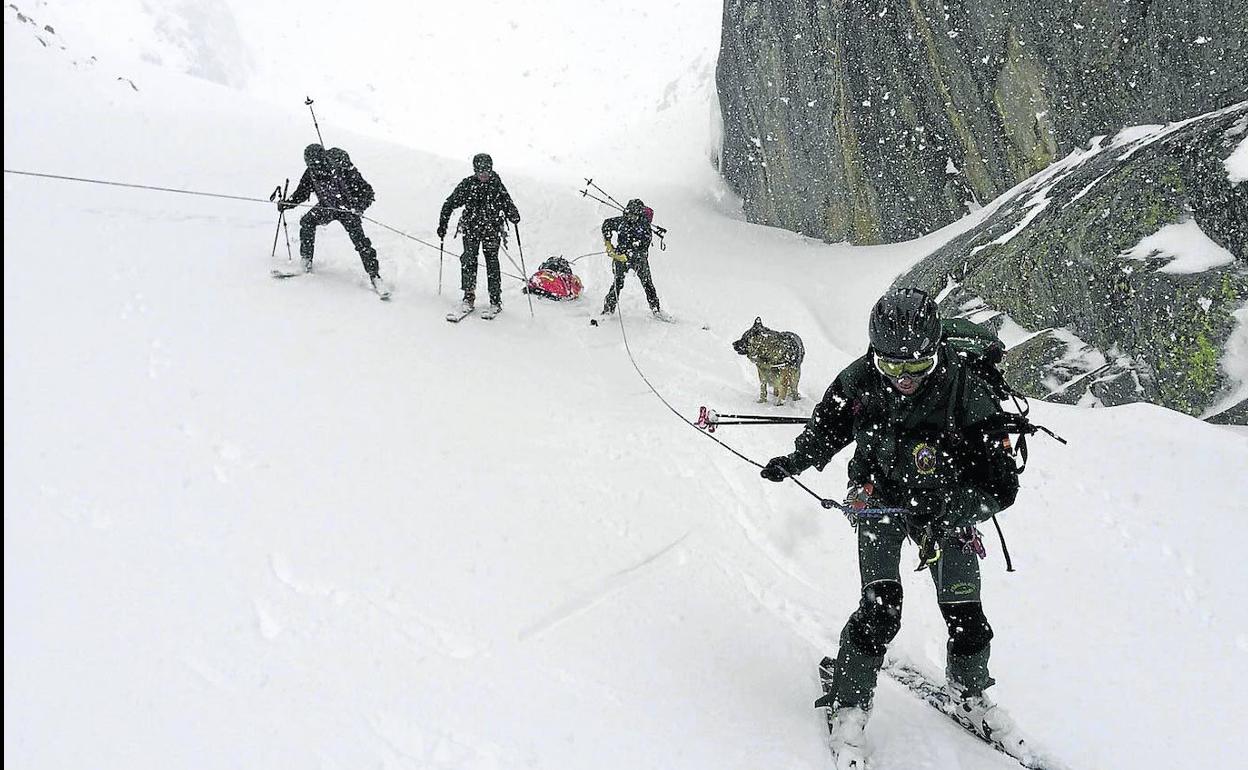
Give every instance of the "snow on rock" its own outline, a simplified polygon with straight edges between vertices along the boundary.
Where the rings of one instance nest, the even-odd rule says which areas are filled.
[[[1144,238],[1135,246],[1122,252],[1119,256],[1126,259],[1143,260],[1162,258],[1171,260],[1158,268],[1158,272],[1174,274],[1188,274],[1201,272],[1233,263],[1235,259],[1231,252],[1208,237],[1193,218],[1167,225],[1155,233]]]
[[[1220,364],[1232,384],[1231,390],[1221,402],[1213,406],[1204,417],[1211,417],[1227,410],[1248,399],[1248,301],[1242,307],[1233,313],[1236,324],[1227,342]]]

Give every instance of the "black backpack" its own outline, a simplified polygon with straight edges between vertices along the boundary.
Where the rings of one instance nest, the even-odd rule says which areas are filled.
[[[566,274],[574,273],[568,260],[562,257],[556,256],[547,259],[541,263],[538,270],[546,270],[557,273]]]
[[[326,152],[326,156],[333,168],[337,177],[345,188],[346,197],[349,205],[356,210],[362,212],[372,205],[375,199],[375,194],[373,188],[363,177],[359,170],[354,165],[346,151],[339,148],[332,148]]]
[[[957,356],[961,364],[947,421],[951,430],[958,424],[958,411],[965,403],[968,372],[973,373],[989,386],[995,398],[1000,402],[1011,401],[1016,411],[1003,411],[981,426],[987,436],[1005,438],[1012,434],[1018,437],[1014,444],[1015,451],[1022,460],[1022,465],[1015,468],[1015,476],[1025,469],[1028,456],[1027,437],[1041,431],[1065,444],[1066,440],[1045,427],[1032,423],[1028,417],[1030,407],[1027,397],[1008,383],[999,367],[1007,350],[995,332],[977,323],[962,318],[942,319],[942,338],[951,354]]]

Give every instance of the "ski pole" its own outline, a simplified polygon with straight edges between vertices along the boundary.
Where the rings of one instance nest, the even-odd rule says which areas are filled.
[[[525,276],[526,285],[528,273],[523,255],[523,251],[518,223],[513,223],[513,227],[516,233],[517,245],[521,261],[522,274]],[[531,318],[534,317],[534,313],[531,293],[526,292],[531,314]]]
[[[285,215],[285,210],[279,212],[279,215],[285,235],[288,254],[288,263],[293,261],[293,254],[292,254],[288,227]],[[287,194],[289,183],[289,178],[286,178],[282,194],[283,201],[287,198]]]
[[[444,241],[444,239],[440,239],[439,248],[439,266],[438,289],[438,293],[440,296],[442,292],[443,274]]]
[[[275,259],[277,239],[281,231],[281,226],[284,219],[284,213],[279,206],[279,213],[275,229],[275,233],[271,253],[271,260]],[[284,199],[281,186],[277,186],[269,198],[270,201],[279,201],[279,196]]]
[[[623,213],[623,207],[621,207],[617,204],[611,203],[593,195],[589,194],[588,190],[581,190],[580,193],[583,196],[600,203],[609,207],[615,208]]]
[[[305,103],[308,107],[310,111],[318,137],[319,142],[323,147],[324,143],[314,111],[312,107],[314,102],[310,96],[305,97]]]
[[[712,410],[708,410],[708,414],[712,421],[718,421],[722,418],[737,419],[748,421],[764,420],[767,421],[779,421],[793,423],[804,423],[808,421],[810,417],[797,416],[775,415],[724,414],[717,413]]]
[[[612,206],[623,212],[624,208],[617,201],[598,186],[592,183],[592,179],[587,179],[587,184],[597,190],[602,192],[611,202],[605,201],[593,195],[589,194],[588,188],[580,191],[583,197],[589,198],[604,205]],[[665,251],[666,247],[664,238],[668,231],[667,228],[651,224],[651,231],[658,237],[661,251]]]
[[[760,420],[738,421],[728,420],[709,423],[704,426],[701,425],[697,426],[709,432],[714,432],[718,427],[728,425],[747,425],[752,426],[775,425],[782,425],[801,424],[791,420],[775,419],[777,420]]]
[[[807,417],[775,415],[720,414],[705,406],[700,406],[697,420],[692,424],[701,429],[710,432],[714,432],[716,426],[723,424],[746,425],[781,424],[805,424],[810,419]],[[725,416],[730,421],[724,421]]]
[[[707,424],[711,426],[736,425],[781,425],[804,424],[807,420],[781,417],[771,419],[745,420],[717,420]]]
[[[621,204],[602,188],[594,183],[592,179],[587,178],[586,180],[587,188],[591,187],[604,195],[613,203],[622,210],[625,207]]]

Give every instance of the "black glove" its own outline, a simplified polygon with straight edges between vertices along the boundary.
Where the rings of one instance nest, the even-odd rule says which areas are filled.
[[[447,228],[446,224],[439,224],[436,233],[440,240],[445,239],[447,232]]]
[[[762,477],[773,482],[781,482],[790,476],[795,476],[803,470],[790,455],[772,457],[759,473]]]
[[[299,205],[297,203],[287,200],[280,200],[277,204],[279,212],[283,212],[297,207]]]
[[[517,213],[508,217],[509,221],[510,221],[514,224],[518,224],[520,221],[520,215]]]

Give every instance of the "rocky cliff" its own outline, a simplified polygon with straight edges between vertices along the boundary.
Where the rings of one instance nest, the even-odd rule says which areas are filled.
[[[863,243],[904,240],[935,230],[994,198],[1098,134],[1112,133],[1125,125],[1166,122],[1229,105],[1248,96],[1248,3],[1243,0],[725,0],[717,83],[724,126],[720,172],[743,199],[747,219],[830,240]]]
[[[1112,137],[1096,137],[1088,148],[1077,150],[1005,196],[979,226],[951,240],[898,279],[895,285],[918,286],[941,294],[943,313],[963,316],[998,327],[1010,348],[1006,377],[1029,395],[1063,403],[1102,405],[1148,400],[1200,417],[1222,412],[1224,421],[1243,422],[1248,385],[1248,105],[1247,101],[1200,117],[1167,125],[1126,130]]]

